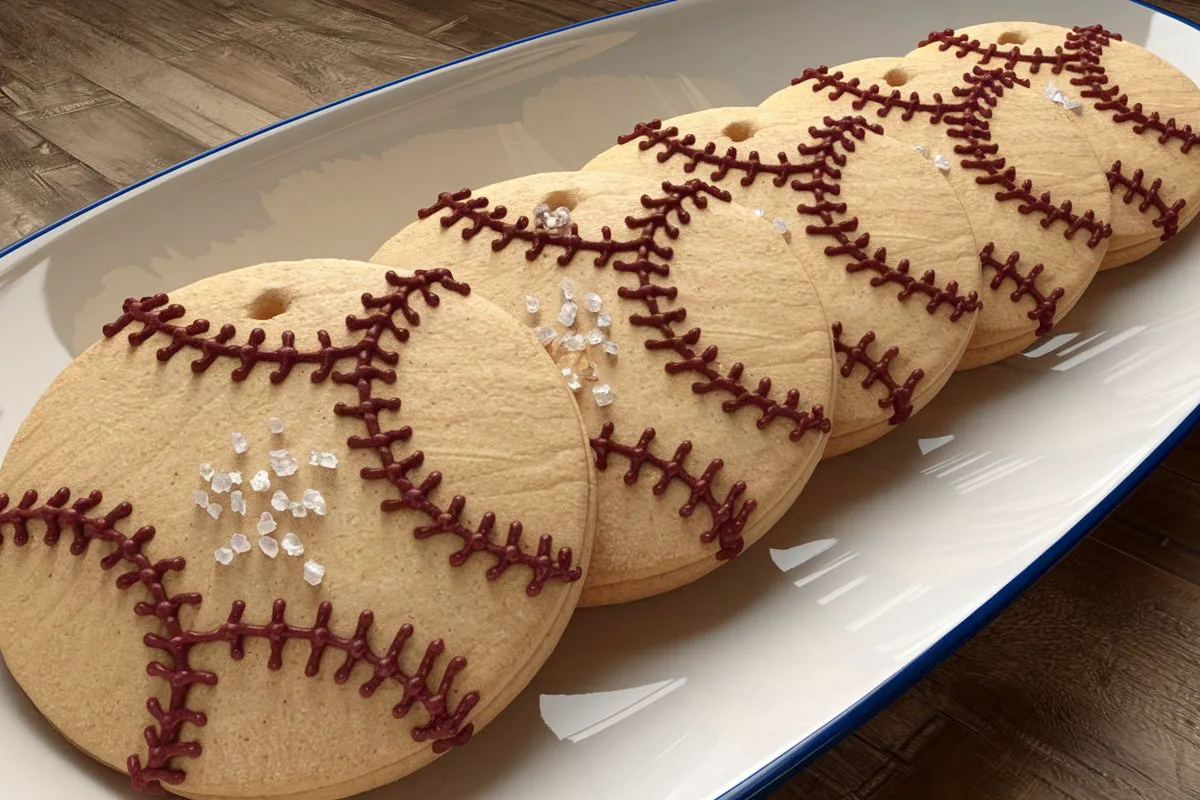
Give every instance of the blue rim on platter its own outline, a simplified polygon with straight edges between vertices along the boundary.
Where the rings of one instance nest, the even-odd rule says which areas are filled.
[[[1200,421],[1200,404],[1196,405],[1183,421],[1084,517],[994,595],[911,662],[817,730],[795,743],[792,747],[720,796],[719,800],[748,800],[764,796],[863,724],[923,678],[965,642],[989,624],[1023,592],[1057,563],[1138,486]],[[286,125],[424,75],[500,51],[591,24],[674,3],[678,0],[658,0],[649,3],[533,35],[475,53],[380,84],[268,125],[207,150],[120,189],[0,249],[1,259],[61,226],[121,196],[191,164]],[[1130,1],[1200,31],[1198,24],[1179,15],[1138,0]]]

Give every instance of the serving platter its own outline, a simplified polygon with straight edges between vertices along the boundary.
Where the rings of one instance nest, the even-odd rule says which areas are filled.
[[[544,670],[515,704],[465,748],[367,798],[745,798],[760,792],[862,722],[968,638],[1084,536],[1200,417],[1200,362],[1191,345],[1200,335],[1200,237],[1193,227],[1135,266],[1102,275],[1055,332],[1018,357],[955,377],[931,406],[879,443],[822,464],[799,501],[763,541],[711,576],[683,590],[628,606],[581,610]],[[35,401],[61,368],[91,343],[125,297],[169,290],[219,272],[265,261],[327,256],[365,258],[442,190],[485,184],[534,172],[578,168],[637,122],[716,106],[756,104],[807,66],[906,52],[930,31],[1008,17],[1067,25],[1100,23],[1159,54],[1200,82],[1200,35],[1186,23],[1125,0],[923,3],[677,0],[594,21],[452,63],[346,99],[223,146],[113,196],[0,252],[0,454]],[[42,720],[7,673],[0,670],[0,761],[7,798],[123,798],[134,796],[125,779],[75,752]]]

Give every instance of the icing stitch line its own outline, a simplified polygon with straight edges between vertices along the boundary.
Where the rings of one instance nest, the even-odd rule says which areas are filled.
[[[692,373],[700,378],[691,385],[695,394],[719,393],[727,396],[720,407],[728,414],[746,406],[758,411],[757,427],[763,430],[778,418],[793,423],[788,439],[798,442],[810,429],[828,433],[831,425],[820,404],[801,411],[799,390],[788,389],[782,402],[771,397],[772,381],[764,376],[753,390],[743,384],[744,364],[735,362],[724,376],[712,366],[718,357],[718,347],[712,344],[698,351],[702,331],[696,326],[680,336],[673,327],[686,319],[686,308],[662,309],[659,298],[675,300],[678,288],[655,281],[669,277],[672,248],[655,240],[660,231],[669,239],[677,238],[691,214],[682,204],[689,199],[698,210],[706,208],[710,197],[727,202],[730,193],[696,179],[680,185],[663,182],[664,198],[641,197],[641,205],[648,212],[644,217],[627,216],[626,227],[639,232],[635,239],[615,240],[610,226],[602,227],[600,242],[581,238],[575,223],[565,235],[531,227],[530,218],[520,215],[515,222],[505,221],[509,211],[501,205],[490,210],[486,197],[472,198],[470,190],[440,194],[436,203],[417,212],[422,220],[445,210],[438,222],[446,230],[463,221],[469,225],[460,232],[465,241],[486,230],[495,236],[490,247],[498,253],[516,240],[527,246],[525,257],[532,262],[549,247],[560,251],[555,263],[566,267],[580,251],[595,253],[594,266],[601,269],[611,262],[613,270],[637,275],[637,287],[621,286],[617,295],[623,299],[641,301],[646,313],[630,315],[630,324],[650,328],[658,335],[643,342],[647,349],[673,351],[680,360],[667,362],[663,368],[670,374]],[[714,460],[701,478],[693,478],[671,466],[671,474],[691,488],[693,498],[680,509],[681,516],[690,516],[699,501],[709,509],[712,524],[700,535],[701,542],[719,541],[718,559],[725,560],[743,549],[741,531],[756,502],[747,500],[735,514],[731,512],[732,504],[745,488],[739,481],[723,505],[705,493],[723,462]],[[639,445],[616,445],[604,431],[592,443],[598,469],[606,469],[608,451],[628,456],[649,445],[649,439]],[[661,495],[672,476],[655,485],[655,494]],[[638,457],[656,466],[676,462],[657,462],[647,455]],[[613,256],[629,253],[635,259],[624,263]],[[625,477],[636,479],[640,471],[633,468]],[[690,452],[690,441],[679,445]],[[672,223],[669,214],[674,214],[678,224]]]
[[[848,204],[827,202],[824,195],[840,195],[840,167],[845,165],[848,153],[856,152],[854,140],[862,141],[867,133],[882,134],[883,128],[860,117],[848,117],[838,120],[825,116],[824,128],[810,127],[808,132],[814,141],[796,145],[802,161],[791,163],[786,152],[777,153],[777,163],[764,162],[757,151],[750,151],[745,158],[739,158],[737,148],[729,147],[723,155],[717,155],[714,141],[698,147],[695,134],[681,136],[678,127],[663,128],[661,119],[637,124],[631,133],[618,137],[618,143],[623,145],[639,139],[638,148],[644,152],[660,145],[664,150],[655,156],[660,163],[666,163],[677,153],[689,160],[682,168],[686,173],[693,173],[699,164],[716,167],[709,179],[719,183],[733,170],[744,174],[739,184],[750,187],[760,174],[772,175],[774,187],[789,185],[793,191],[811,193],[816,201],[815,205],[798,204],[797,213],[821,216],[823,225],[807,225],[807,234],[832,237],[839,244],[826,247],[824,252],[830,256],[847,255],[856,260],[846,265],[847,272],[867,270],[875,273],[870,285],[877,287],[892,283],[902,287],[897,297],[901,302],[917,292],[928,298],[926,309],[932,315],[943,303],[951,307],[950,320],[955,321],[981,307],[976,291],[960,296],[957,282],[951,280],[944,289],[936,285],[934,270],[926,271],[919,280],[910,274],[910,262],[904,258],[894,267],[888,265],[886,247],[869,254],[870,233],[864,232],[852,240],[847,233],[858,230],[858,217],[851,217],[835,225],[832,214],[845,215]],[[789,178],[803,175],[812,176],[810,181]]]
[[[1056,48],[1053,57],[1036,48],[1032,54],[1024,53],[1016,45],[1008,52],[999,52],[995,44],[985,47],[965,34],[956,35],[952,29],[932,33],[920,46],[937,43],[940,51],[957,48],[955,55],[960,58],[973,54],[981,55],[980,64],[986,64],[993,58],[1003,58],[1007,68],[1012,70],[1019,62],[1028,65],[1031,74],[1036,74],[1042,65],[1048,65],[1055,75],[1065,70],[1080,76],[1069,79],[1072,85],[1085,87],[1079,96],[1092,100],[1094,109],[1113,112],[1112,118],[1115,123],[1132,123],[1132,130],[1137,136],[1150,129],[1158,134],[1158,144],[1165,145],[1173,140],[1181,141],[1180,151],[1186,155],[1200,139],[1189,123],[1179,128],[1174,117],[1163,122],[1158,112],[1145,113],[1140,102],[1130,107],[1127,94],[1121,93],[1118,85],[1106,87],[1109,79],[1102,63],[1103,49],[1114,41],[1121,41],[1121,36],[1096,25],[1074,28],[1067,33],[1064,44]],[[1163,181],[1156,178],[1150,191],[1142,188],[1142,170],[1136,170],[1132,179],[1125,179],[1121,172],[1121,162],[1117,160],[1106,174],[1111,189],[1124,188],[1122,199],[1128,206],[1138,195],[1144,199],[1137,207],[1142,214],[1153,208],[1159,214],[1152,224],[1164,230],[1160,240],[1166,241],[1178,232],[1180,215],[1187,202],[1181,199],[1169,205],[1159,199],[1158,193]]]
[[[894,413],[889,422],[894,425],[908,418],[912,412],[912,397],[919,382],[925,375],[922,369],[915,369],[902,384],[896,382],[889,370],[890,363],[899,353],[899,348],[895,346],[888,348],[879,360],[873,360],[867,350],[876,338],[874,331],[867,331],[856,345],[848,345],[842,340],[843,325],[836,321],[831,327],[835,352],[846,356],[839,373],[845,378],[852,376],[855,365],[862,365],[867,371],[867,376],[860,382],[863,388],[868,389],[877,381],[887,389],[887,395],[878,401],[880,408],[892,407]]]
[[[847,94],[855,98],[852,105],[858,111],[870,104],[878,105],[877,116],[886,117],[894,107],[900,109],[902,121],[909,121],[918,114],[927,115],[931,124],[945,124],[947,136],[964,141],[954,146],[954,153],[963,157],[960,163],[963,168],[986,173],[976,177],[976,183],[1000,187],[994,196],[999,202],[1018,201],[1017,211],[1022,214],[1042,214],[1040,223],[1044,230],[1059,222],[1064,223],[1063,235],[1070,241],[1081,229],[1088,232],[1087,246],[1094,247],[1112,235],[1112,226],[1097,219],[1092,209],[1077,215],[1070,200],[1055,204],[1049,191],[1036,196],[1032,182],[1026,179],[1019,184],[1016,168],[1008,165],[1005,158],[999,155],[999,145],[992,142],[989,121],[994,107],[1005,90],[1018,85],[1028,86],[1029,82],[1008,71],[977,66],[963,76],[965,86],[952,87],[953,102],[947,102],[940,93],[934,93],[932,102],[924,102],[915,91],[905,99],[897,89],[883,95],[878,84],[863,88],[860,78],[846,79],[841,71],[830,74],[826,66],[806,69],[793,85],[812,81],[814,93],[831,88],[828,98],[834,101]],[[1042,322],[1037,331],[1042,336],[1052,328],[1053,320],[1046,315],[1054,310],[1048,304],[1040,303],[1033,310]],[[1036,304],[1038,296],[1049,297],[1053,292],[1026,293]]]
[[[220,642],[229,643],[231,659],[243,659],[245,638],[261,638],[270,641],[271,652],[267,665],[270,670],[282,669],[284,642],[303,639],[311,645],[304,672],[309,678],[318,675],[325,650],[340,650],[347,655],[333,676],[336,683],[345,684],[358,664],[367,664],[374,672],[359,688],[359,695],[369,699],[386,680],[394,680],[404,691],[391,713],[401,719],[418,703],[428,712],[428,723],[412,728],[413,739],[421,743],[432,738],[434,751],[440,753],[469,741],[475,726],[462,723],[479,700],[479,692],[468,692],[450,711],[447,698],[457,675],[466,667],[466,659],[460,656],[450,659],[436,688],[430,689],[428,679],[445,646],[441,638],[430,642],[417,669],[409,675],[399,665],[400,654],[414,633],[412,625],[402,624],[386,653],[375,653],[366,639],[373,622],[373,612],[364,610],[351,637],[338,636],[328,626],[333,610],[331,602],[321,602],[312,628],[298,627],[285,622],[285,600],[275,600],[270,621],[260,626],[244,622],[245,602],[235,601],[226,622],[208,632],[185,628],[179,620],[182,607],[200,605],[202,597],[196,593],[170,593],[165,586],[166,575],[185,570],[185,558],[177,557],[152,562],[142,551],[155,535],[155,527],[145,525],[129,538],[116,529],[119,522],[133,515],[132,505],[123,502],[101,517],[88,515],[104,501],[98,490],[69,504],[70,492],[64,487],[39,506],[37,491],[27,491],[16,506],[9,509],[9,496],[0,492],[0,545],[5,528],[11,528],[13,545],[23,548],[30,540],[29,522],[40,521],[45,527],[42,543],[51,547],[58,543],[64,530],[71,533],[69,552],[76,557],[85,554],[94,540],[114,546],[99,562],[105,572],[123,564],[129,568],[114,581],[120,591],[141,584],[151,599],[134,604],[135,615],[156,617],[162,633],[146,633],[143,643],[163,654],[147,666],[147,675],[165,680],[171,688],[166,708],[152,695],[146,707],[155,722],[143,730],[147,748],[145,764],[137,753],[129,756],[126,766],[135,790],[161,794],[165,785],[178,786],[186,780],[185,770],[171,764],[177,758],[199,758],[203,748],[197,740],[182,741],[183,725],[203,727],[209,722],[205,713],[187,708],[189,692],[194,685],[215,686],[219,677],[211,671],[194,669],[189,658],[196,645]]]
[[[690,492],[689,498],[679,510],[680,516],[689,517],[701,503],[708,509],[712,520],[710,528],[701,534],[700,540],[706,544],[717,538],[720,548],[716,556],[717,560],[728,560],[738,555],[745,548],[741,533],[750,515],[757,507],[756,500],[744,500],[738,508],[738,499],[746,490],[745,481],[737,481],[732,485],[723,501],[718,500],[712,490],[713,481],[724,465],[721,459],[712,460],[701,475],[695,476],[687,471],[683,463],[692,449],[692,443],[686,440],[678,446],[670,459],[665,459],[650,452],[650,446],[656,436],[655,428],[646,428],[633,446],[618,443],[612,438],[614,423],[606,422],[602,427],[600,435],[590,439],[590,444],[595,453],[595,463],[599,470],[607,470],[609,453],[615,453],[628,459],[630,467],[623,477],[625,484],[631,486],[638,480],[641,467],[646,463],[659,471],[660,478],[651,489],[656,496],[661,496],[673,480],[682,483]]]
[[[487,580],[496,580],[512,565],[524,566],[532,573],[525,592],[536,596],[548,580],[577,581],[582,575],[580,567],[572,567],[572,549],[564,546],[552,557],[552,536],[540,536],[536,553],[529,553],[521,546],[523,527],[519,521],[510,522],[505,541],[495,539],[496,516],[489,510],[474,529],[460,518],[467,500],[459,494],[443,509],[429,498],[442,482],[442,473],[432,470],[418,484],[410,473],[424,465],[424,452],[417,450],[398,460],[392,451],[393,443],[409,441],[413,433],[410,425],[384,431],[378,418],[381,411],[399,412],[401,398],[375,396],[375,384],[394,385],[399,354],[381,347],[380,338],[389,331],[402,343],[409,339],[409,330],[394,320],[398,312],[409,326],[419,326],[419,316],[407,300],[416,291],[430,308],[440,304],[440,297],[431,290],[435,284],[463,296],[469,293],[468,285],[455,281],[449,270],[416,270],[410,278],[389,271],[385,279],[396,290],[379,296],[364,294],[361,301],[368,314],[365,318],[350,315],[345,321],[350,332],[365,331],[359,342],[335,348],[327,331],[317,331],[319,350],[297,350],[293,332],[282,332],[280,349],[262,348],[266,335],[259,327],[252,330],[245,344],[233,343],[237,333],[233,325],[223,325],[216,337],[204,338],[211,325],[201,318],[183,327],[172,323],[186,314],[182,305],[170,304],[166,294],[125,302],[122,317],[104,328],[104,336],[112,338],[134,321],[143,327],[127,336],[131,345],[140,346],[157,333],[166,336],[171,342],[157,350],[157,359],[164,363],[185,348],[202,354],[190,363],[193,373],[204,373],[220,356],[240,362],[230,375],[235,382],[245,380],[258,363],[276,364],[269,377],[272,383],[282,383],[296,364],[318,364],[311,377],[313,384],[327,380],[357,388],[358,404],[336,403],[335,415],[356,417],[364,423],[367,435],[350,436],[347,447],[374,451],[380,466],[363,468],[359,473],[364,480],[385,480],[395,488],[397,495],[380,503],[384,513],[409,508],[429,518],[429,524],[413,530],[418,540],[448,533],[462,540],[462,548],[450,556],[452,566],[463,566],[474,553],[486,552],[497,560],[486,572]],[[354,358],[354,368],[347,372],[334,371],[341,361]]]

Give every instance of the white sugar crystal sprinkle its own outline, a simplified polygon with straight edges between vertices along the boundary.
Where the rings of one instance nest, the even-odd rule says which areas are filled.
[[[278,477],[286,477],[295,473],[299,469],[299,464],[296,458],[285,449],[279,450],[274,450],[269,453],[271,470],[272,469]]]
[[[237,553],[247,553],[251,548],[251,544],[248,537],[240,533],[234,533],[231,538],[231,546],[233,551]]]
[[[951,164],[948,158],[941,154],[937,154],[934,159],[934,164],[941,172],[947,172],[951,169]]]
[[[588,362],[588,363],[583,373],[583,378],[589,381],[594,381],[598,380],[598,368],[594,363]]]
[[[619,349],[617,343],[611,340],[606,340],[603,345],[603,351],[609,355],[617,355]]]
[[[277,417],[273,417],[268,419],[268,426],[271,433],[277,435],[283,433],[284,429],[284,423],[282,419]]]
[[[205,509],[210,516],[215,520],[219,518],[222,512],[222,506],[216,503],[210,503]]]
[[[303,493],[301,501],[305,508],[309,509],[319,516],[324,516],[327,511],[327,505],[324,497],[318,490],[312,489],[308,489]]]
[[[196,490],[193,495],[194,501],[201,509],[206,509],[209,505],[209,498],[207,493],[202,490]]]
[[[786,223],[782,218],[777,217],[773,220],[772,224],[775,230],[781,234],[784,234],[788,232],[788,227]]]
[[[218,471],[214,475],[211,482],[211,488],[216,494],[227,492],[232,488],[232,480],[228,473]]]
[[[611,315],[607,313],[601,313],[597,315],[596,322],[597,327],[602,328],[607,328],[611,327],[612,321]]]
[[[559,286],[564,300],[569,301],[574,299],[575,290],[573,282],[568,278],[564,277],[560,279]]]
[[[232,485],[241,485],[242,481],[242,476],[240,471],[231,471],[228,475]]]
[[[297,535],[290,532],[283,536],[280,543],[285,553],[289,556],[301,556],[304,552],[304,547]]]
[[[584,300],[584,304],[587,311],[594,313],[599,312],[602,306],[602,298],[597,294],[593,292],[585,295]]]
[[[549,204],[543,203],[536,206],[533,211],[533,219],[539,224],[541,224],[541,218],[550,212]]]
[[[199,469],[199,473],[202,479],[206,481],[211,480],[215,473],[214,468],[209,464],[205,463],[200,465]]]
[[[302,518],[307,516],[308,510],[301,502],[292,502],[289,507],[290,512],[294,518]]]
[[[309,584],[313,586],[319,585],[323,580],[326,571],[324,566],[316,562],[309,560],[304,564],[303,573],[303,579]]]
[[[310,451],[309,465],[329,469],[335,469],[338,465],[338,459],[333,453],[322,451]]]
[[[256,527],[257,532],[261,535],[266,535],[276,530],[277,525],[272,515],[268,512],[262,512]]]
[[[526,311],[530,314],[536,314],[540,308],[540,302],[538,297],[531,295],[525,295],[525,305]]]
[[[592,389],[596,405],[599,407],[604,407],[612,404],[615,398],[611,388],[608,384],[600,384]]]
[[[553,211],[543,215],[542,220],[543,226],[548,230],[555,231],[569,226],[571,222],[570,210],[565,207],[560,206]]]
[[[761,218],[765,218],[765,210],[761,208],[756,208],[752,210],[756,216]]]
[[[573,302],[568,300],[563,303],[557,316],[557,320],[565,327],[570,327],[574,325],[577,316],[578,306]]]
[[[232,491],[230,500],[231,504],[231,511],[243,516],[246,514],[247,508],[243,493],[239,490]]]
[[[286,493],[281,490],[276,490],[271,499],[271,506],[277,511],[286,511],[289,507],[290,501]]]
[[[585,340],[583,334],[571,334],[563,337],[563,344],[568,351],[573,352],[580,352],[584,350],[586,346]]]
[[[927,157],[928,155],[928,150],[924,145],[918,144],[913,146],[916,151],[921,155]]]
[[[270,558],[274,558],[278,555],[279,549],[279,545],[277,541],[269,536],[262,536],[258,541],[258,546],[263,553]]]
[[[567,386],[573,391],[578,391],[581,387],[579,375],[567,367],[561,370],[563,376],[567,383]]]
[[[555,331],[548,327],[540,326],[534,329],[534,335],[541,344],[548,345],[553,342],[556,336]]]
[[[215,560],[222,565],[230,565],[234,559],[234,551],[229,547],[220,547],[215,550],[214,553]]]
[[[237,454],[244,454],[248,448],[248,442],[245,436],[239,432],[235,432],[231,434],[233,450]]]
[[[592,328],[585,336],[586,343],[591,346],[599,345],[605,341],[605,334],[597,328]]]
[[[270,481],[269,476],[266,470],[258,470],[251,479],[250,484],[251,489],[257,492],[260,492],[270,488]]]

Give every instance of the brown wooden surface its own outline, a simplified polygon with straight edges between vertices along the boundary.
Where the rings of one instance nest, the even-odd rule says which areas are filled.
[[[772,800],[916,800],[1136,798],[1142,800],[1200,799],[1200,432],[1195,432],[1098,530],[998,620],[907,694],[775,794]],[[119,187],[238,134],[370,85],[522,36],[641,3],[636,0],[0,0],[0,243],[7,243]],[[1163,5],[1200,21],[1200,0]]]

